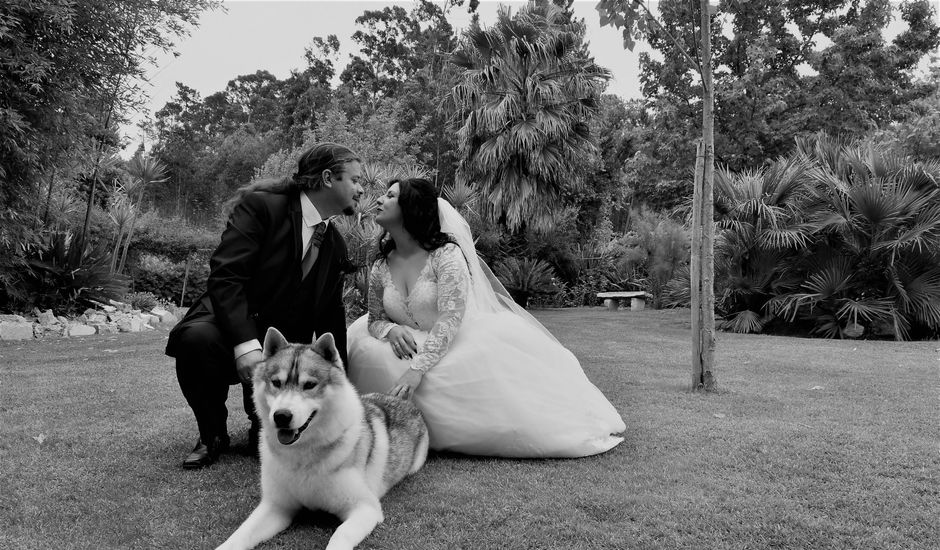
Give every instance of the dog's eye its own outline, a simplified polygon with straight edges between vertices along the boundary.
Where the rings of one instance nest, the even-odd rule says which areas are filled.
[[[280,388],[281,386],[281,381],[277,379],[273,379],[272,378],[271,383],[274,388]]]
[[[310,390],[316,387],[317,383],[313,381],[308,381],[303,384],[303,390]]]

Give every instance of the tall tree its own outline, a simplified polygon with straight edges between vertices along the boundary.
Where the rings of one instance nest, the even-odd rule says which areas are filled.
[[[936,84],[915,78],[915,67],[940,45],[940,34],[930,2],[923,0],[908,1],[892,7],[888,0],[721,0],[711,32],[715,51],[716,127],[716,159],[733,170],[759,166],[793,150],[795,137],[823,131],[857,137],[905,117],[907,103],[930,94]],[[669,193],[677,186],[687,188],[692,162],[676,153],[699,133],[700,83],[681,61],[682,55],[670,36],[654,27],[641,34],[652,48],[662,53],[662,60],[645,53],[640,56],[641,79],[655,129],[650,141],[638,144],[644,155],[634,163],[639,184],[657,183],[642,198],[649,203],[675,207],[681,198],[656,194],[663,189]],[[694,51],[694,39],[679,30],[689,28],[688,3],[661,2],[658,11],[664,27],[676,31],[675,39],[688,51]],[[896,15],[907,27],[891,40],[885,38],[889,21]]]
[[[602,25],[610,24],[623,29],[624,45],[631,50],[638,34],[666,36],[681,58],[669,60],[670,63],[687,63],[684,73],[697,72],[700,79],[702,119],[702,137],[697,146],[694,177],[693,216],[691,261],[692,381],[693,389],[709,392],[717,391],[717,378],[714,373],[715,328],[714,307],[714,229],[713,216],[715,92],[713,77],[711,42],[714,11],[707,0],[700,0],[698,5],[677,0],[673,2],[660,2],[660,9],[686,15],[689,32],[685,31],[685,25],[667,27],[653,16],[648,7],[641,0],[602,0],[597,5]],[[689,52],[698,52],[694,58]],[[699,28],[696,34],[696,20]]]
[[[550,226],[562,193],[567,186],[578,184],[576,167],[593,154],[595,147],[590,135],[589,122],[597,114],[599,98],[611,74],[596,64],[583,47],[584,21],[572,21],[569,12],[548,1],[532,1],[513,15],[508,8],[501,8],[495,25],[487,30],[473,25],[465,34],[450,61],[462,71],[460,83],[453,90],[454,100],[459,109],[458,151],[459,157],[458,182],[476,187],[483,193],[485,214],[492,219],[502,221],[512,231],[526,226],[546,228]]]
[[[463,0],[446,0],[441,4],[425,0],[419,0],[409,12],[399,6],[367,11],[355,21],[362,27],[352,37],[361,46],[360,55],[354,55],[340,77],[342,82],[337,92],[344,110],[353,116],[363,110],[375,109],[381,98],[395,98],[401,101],[401,119],[399,125],[403,132],[410,132],[420,125],[427,128],[420,141],[421,159],[433,169],[435,179],[449,181],[453,172],[452,147],[448,146],[452,138],[447,125],[453,111],[453,104],[445,99],[456,80],[456,69],[446,61],[456,45],[454,31],[447,19],[450,10],[463,4]]]

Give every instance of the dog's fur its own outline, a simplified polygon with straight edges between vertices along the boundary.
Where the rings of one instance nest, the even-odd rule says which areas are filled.
[[[275,328],[269,328],[265,338],[262,361],[253,373],[254,400],[262,425],[260,446],[262,496],[260,504],[237,530],[220,546],[220,550],[248,549],[289,527],[295,514],[302,508],[325,510],[342,520],[329,541],[328,550],[351,549],[361,542],[384,519],[379,500],[391,487],[423,466],[428,450],[428,431],[420,411],[410,402],[382,394],[368,394],[360,397],[347,379],[332,334],[326,333],[310,345],[290,344]]]

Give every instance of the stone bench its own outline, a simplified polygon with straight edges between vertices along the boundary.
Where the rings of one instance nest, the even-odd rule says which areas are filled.
[[[604,304],[609,310],[614,311],[621,307],[622,302],[625,307],[626,300],[630,299],[630,309],[636,311],[645,309],[645,302],[647,297],[652,297],[649,293],[642,291],[613,291],[611,292],[601,292],[597,293],[598,297],[604,299]]]

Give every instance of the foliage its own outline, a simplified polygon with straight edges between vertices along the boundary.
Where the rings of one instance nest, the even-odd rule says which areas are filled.
[[[0,207],[0,311],[26,308],[31,299],[27,284],[29,277],[29,258],[34,256],[44,248],[43,234],[34,230],[39,221],[30,215],[7,208]]]
[[[937,90],[937,81],[917,81],[914,68],[940,45],[940,27],[935,23],[933,6],[926,0],[904,2],[894,8],[887,0],[829,1],[781,0],[720,1],[711,31],[714,54],[715,110],[715,158],[734,172],[757,167],[792,151],[795,137],[820,131],[860,138],[877,126],[884,127],[908,117],[908,104]],[[630,164],[631,180],[644,187],[638,198],[649,204],[672,208],[691,188],[695,137],[701,133],[701,84],[681,51],[696,55],[696,38],[683,30],[698,19],[698,4],[674,0],[658,2],[658,16],[665,27],[656,26],[646,12],[644,3],[625,0],[603,0],[598,3],[602,21],[623,29],[626,44],[632,48],[633,38],[643,39],[663,56],[660,60],[646,53],[640,55],[641,75],[649,126],[637,131],[636,156]],[[906,29],[889,42],[883,37],[893,13],[906,23]]]
[[[30,300],[33,306],[43,309],[54,309],[67,313],[73,313],[91,305],[92,301],[107,303],[109,299],[118,300],[126,294],[130,281],[126,276],[112,273],[110,269],[111,256],[104,241],[91,246],[81,246],[77,239],[67,232],[56,232],[51,234],[46,248],[30,257],[28,281]]]
[[[160,300],[156,295],[151,292],[129,292],[123,297],[122,301],[128,304],[135,309],[143,311],[149,311],[161,304]]]
[[[940,66],[934,66],[930,81],[936,87],[934,92],[929,96],[913,101],[905,106],[910,113],[904,120],[891,125],[872,135],[871,140],[875,147],[886,147],[896,155],[910,155],[913,159],[924,161],[940,159]]]
[[[129,265],[133,265],[137,260],[147,254],[164,257],[174,262],[183,262],[192,254],[206,260],[219,243],[221,229],[209,229],[196,226],[178,218],[161,218],[148,216],[140,220],[141,224],[131,245]]]
[[[631,228],[624,236],[611,243],[609,248],[614,259],[612,269],[605,271],[609,290],[644,290],[652,296],[650,305],[657,309],[663,307],[666,296],[668,283],[675,277],[679,269],[689,264],[691,237],[689,230],[668,217],[648,211],[638,210],[631,217]]]
[[[296,148],[283,149],[271,155],[255,173],[256,178],[280,177],[291,174],[296,170],[297,160],[302,153],[318,142],[329,141],[340,143],[349,147],[360,155],[365,163],[370,164],[374,167],[412,165],[417,163],[417,149],[415,144],[417,137],[424,129],[418,128],[410,132],[402,132],[397,129],[401,108],[400,103],[395,100],[382,100],[378,108],[370,114],[360,114],[349,118],[335,101],[319,118],[319,122],[315,131],[307,133],[302,144]]]
[[[554,273],[550,265],[542,260],[527,258],[508,257],[496,264],[493,268],[494,273],[499,279],[516,302],[523,307],[527,307],[530,298],[536,295],[551,294],[557,291]]]
[[[133,280],[133,288],[135,292],[148,292],[163,300],[182,306],[191,305],[205,290],[205,285],[209,272],[208,262],[204,259],[196,256],[184,261],[178,262],[171,261],[159,256],[148,255],[141,256],[140,261],[130,269],[130,274]]]
[[[548,228],[564,189],[579,183],[573,168],[594,152],[588,123],[597,114],[600,95],[610,76],[608,71],[596,65],[584,48],[584,21],[572,21],[569,12],[547,1],[532,1],[512,16],[508,8],[501,7],[495,27],[488,29],[470,26],[450,60],[461,72],[460,81],[451,92],[458,109],[459,128],[457,132],[459,163],[457,178],[479,189],[486,199],[481,205],[488,219],[502,221],[512,231],[529,224],[541,228]]]
[[[798,141],[798,152],[765,169],[734,174],[724,171],[716,176],[716,219],[719,231],[716,247],[717,308],[724,317],[723,327],[735,330],[757,331],[784,328],[810,331],[828,337],[849,337],[861,327],[869,337],[891,336],[898,340],[934,336],[940,333],[940,212],[940,163],[922,163],[859,143],[848,143],[822,135]]]
[[[127,163],[126,170],[128,178],[113,201],[109,213],[117,225],[115,243],[112,255],[111,272],[123,272],[129,249],[139,217],[144,194],[148,187],[165,181],[166,168],[160,161],[148,156],[137,154]]]
[[[799,155],[779,159],[769,167],[734,174],[726,169],[717,170],[715,180],[715,216],[717,228],[715,245],[716,273],[716,311],[725,318],[717,325],[760,332],[771,319],[763,311],[766,301],[778,293],[798,283],[800,274],[791,270],[801,251],[809,246],[814,229],[808,220],[813,202],[805,186],[813,168],[812,163]]]
[[[9,206],[12,200],[28,191],[36,177],[80,161],[84,153],[116,142],[112,124],[141,99],[142,90],[133,83],[144,76],[154,51],[172,51],[173,40],[186,34],[201,12],[219,5],[214,0],[171,0],[156,2],[145,0],[9,0],[0,4],[0,47],[4,51],[0,72],[0,175],[7,183],[0,192],[0,205]]]

